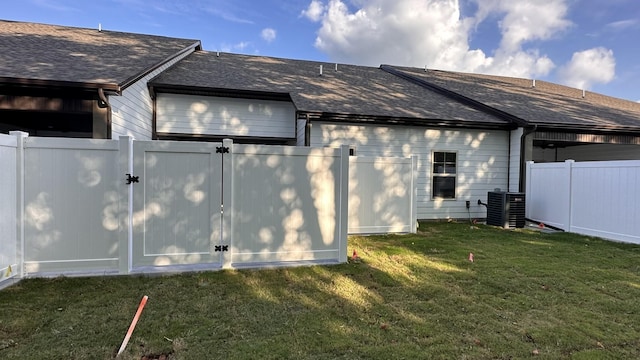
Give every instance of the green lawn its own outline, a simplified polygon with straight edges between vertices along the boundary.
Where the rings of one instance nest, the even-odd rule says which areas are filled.
[[[640,247],[563,233],[551,234],[528,230],[509,231],[480,225],[472,227],[464,223],[423,223],[417,235],[350,237],[349,255],[355,248],[362,260],[341,265],[262,270],[225,271],[162,276],[29,279],[0,291],[0,359],[111,359],[117,351],[142,296],[149,295],[148,302],[122,359],[387,359],[564,359],[640,359]],[[474,263],[467,260],[470,252],[474,254]]]

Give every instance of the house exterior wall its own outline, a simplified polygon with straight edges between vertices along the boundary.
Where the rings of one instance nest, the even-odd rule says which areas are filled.
[[[156,131],[159,133],[228,136],[279,138],[296,139],[295,127],[295,108],[291,102],[253,99],[243,99],[219,97],[160,93],[157,97],[157,106]]]
[[[185,53],[169,61],[128,87],[122,92],[122,96],[110,96],[109,100],[111,107],[111,139],[117,139],[121,136],[131,136],[138,140],[152,140],[153,104],[147,85],[147,82],[192,52],[185,52]]]
[[[640,160],[640,145],[604,144],[590,144],[586,145],[571,146],[564,148],[548,148],[544,149],[539,147],[534,147],[534,153],[533,160],[536,162],[549,162],[564,161],[568,159],[579,161],[596,161],[619,160]]]
[[[477,204],[478,199],[486,202],[488,192],[498,188],[507,189],[507,174],[509,170],[509,157],[508,152],[509,132],[494,130],[465,130],[416,127],[389,127],[369,125],[349,125],[315,122],[311,128],[311,146],[321,146],[336,147],[343,144],[355,147],[358,156],[384,156],[399,157],[418,156],[417,175],[417,214],[419,219],[465,218],[486,218],[486,208]],[[431,160],[433,151],[449,151],[457,153],[457,175],[456,200],[431,199]],[[465,205],[466,199],[472,203],[468,212]]]

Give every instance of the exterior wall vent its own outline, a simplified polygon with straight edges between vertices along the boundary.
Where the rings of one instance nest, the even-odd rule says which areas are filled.
[[[488,193],[487,210],[487,225],[499,226],[506,229],[515,228],[523,228],[525,225],[525,193],[513,193],[497,191],[493,191]]]

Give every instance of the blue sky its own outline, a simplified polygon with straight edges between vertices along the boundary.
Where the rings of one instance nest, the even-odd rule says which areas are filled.
[[[56,0],[22,0],[3,3],[1,19],[94,28],[102,24],[102,29],[198,39],[206,50],[378,66],[382,63],[540,79],[564,84],[634,101],[640,101],[640,2],[636,0],[328,0],[106,0],[99,1]]]

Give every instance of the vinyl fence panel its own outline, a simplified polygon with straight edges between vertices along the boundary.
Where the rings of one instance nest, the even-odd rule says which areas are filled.
[[[234,267],[248,265],[284,262],[335,262],[346,261],[346,229],[347,213],[346,200],[348,168],[348,148],[344,147],[339,149],[248,145],[233,145],[231,220],[231,261]],[[225,192],[230,190],[225,181]],[[225,201],[225,218],[228,213]]]
[[[222,175],[222,164],[221,155],[216,153],[216,148],[221,147],[221,143],[171,142],[150,141],[134,141],[134,176],[138,177],[136,182],[129,185],[133,187],[132,244],[133,269],[138,272],[153,268],[180,265],[207,265],[211,267],[221,267],[221,252],[215,252],[215,248],[220,242]]]
[[[43,138],[28,137],[25,142],[24,214],[25,250],[24,256],[26,273],[48,273],[98,271],[116,271],[118,266],[118,220],[119,202],[117,165],[118,141],[106,140]]]
[[[350,159],[349,186],[349,222],[348,233],[353,234],[396,233],[411,233],[416,231],[417,221],[416,193],[417,163],[417,157],[409,158],[375,157],[352,157]]]
[[[527,166],[526,194],[527,194],[525,214],[527,218],[531,219],[568,231],[570,210],[570,163],[546,163],[534,164],[530,161]]]
[[[640,244],[640,161],[608,161],[606,162],[577,162],[573,164],[571,178],[571,216],[570,231],[578,233]]]
[[[535,164],[531,162],[527,164],[527,217],[559,228],[567,231],[609,239],[640,244],[640,206],[640,161],[576,162],[569,160],[563,163],[547,163]]]

